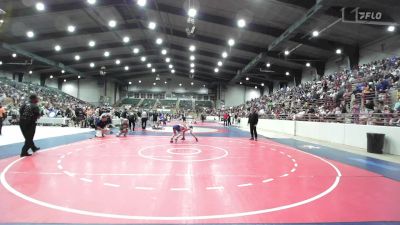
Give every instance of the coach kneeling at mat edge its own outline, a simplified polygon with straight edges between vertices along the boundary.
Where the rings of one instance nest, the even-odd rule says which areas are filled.
[[[248,119],[248,124],[250,124],[250,130],[251,136],[250,140],[256,140],[257,142],[257,133],[256,126],[258,122],[258,115],[257,108],[253,108],[251,113],[249,114]]]

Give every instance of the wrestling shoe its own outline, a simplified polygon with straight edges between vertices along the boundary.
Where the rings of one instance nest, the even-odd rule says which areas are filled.
[[[32,148],[33,153],[34,152],[38,152],[36,151],[40,150],[40,147],[36,147]]]
[[[20,157],[32,156],[32,154],[28,153],[24,153],[26,154],[21,154]]]

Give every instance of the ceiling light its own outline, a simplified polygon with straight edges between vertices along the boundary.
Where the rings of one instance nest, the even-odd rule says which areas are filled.
[[[44,11],[45,9],[45,5],[41,2],[37,2],[35,6],[38,11]]]
[[[124,36],[126,37],[123,37],[123,42],[126,43],[130,42],[130,38],[128,36]]]
[[[147,1],[145,0],[137,0],[137,4],[141,7],[144,7],[146,5]]]
[[[238,83],[241,85],[242,85],[242,82]]]
[[[145,62],[146,61],[146,57],[142,56],[141,59],[142,62]]]
[[[174,68],[173,70],[172,68],[171,73],[173,73],[174,75],[175,71]]]
[[[319,35],[319,31],[316,31],[316,30],[312,32],[312,36],[314,37],[318,37]]]
[[[263,83],[261,83],[262,88],[265,84]]]
[[[163,39],[159,38],[156,39],[156,44],[161,45],[163,43]]]
[[[125,66],[124,69],[126,71],[130,70],[129,69],[129,66]]]
[[[79,74],[77,78],[80,79],[81,77]]]
[[[166,55],[167,54],[167,50],[165,49],[164,49],[161,51],[162,55]]]
[[[51,76],[48,78],[53,79],[53,75],[49,75]]]
[[[196,70],[192,69],[191,68],[190,73],[194,73],[195,71]]]
[[[190,65],[191,68],[195,67],[195,65],[196,64],[192,63]]]
[[[214,70],[215,73],[218,73],[219,71],[218,67],[217,69],[216,67]]]
[[[181,82],[179,85],[180,86],[182,86]]]
[[[56,52],[61,51],[61,46],[59,45],[55,45],[54,47],[55,51],[58,51]]]
[[[105,50],[104,55],[105,57],[109,57],[110,56],[110,52],[106,51]]]
[[[155,84],[157,83],[153,83],[153,86],[157,85]]]
[[[247,82],[249,79],[249,77],[244,78],[246,79]]]
[[[287,50],[285,50],[284,53],[284,55],[289,55],[291,53]]]
[[[233,39],[229,39],[228,41],[228,45],[231,46],[233,46],[235,44],[235,40]]]
[[[196,46],[194,45],[190,45],[189,48],[190,51],[193,52],[196,50]]]
[[[222,66],[224,64],[220,61],[218,61],[217,65],[220,66]]]
[[[16,52],[15,54],[14,52],[12,55],[13,58],[16,58],[17,56]]]
[[[336,52],[336,54],[342,54],[342,50],[341,49],[337,49]]]
[[[96,2],[96,0],[87,0],[87,4],[88,3],[92,5],[94,5]]]
[[[148,63],[147,66],[147,68],[151,68],[152,67],[151,63]]]
[[[108,26],[112,28],[114,28],[117,24],[118,23],[114,20],[110,20],[108,23]]]
[[[138,49],[140,48],[134,48],[133,51],[134,54],[138,54],[140,50]]]
[[[271,64],[268,62],[266,65],[267,68],[271,67]]]
[[[246,26],[246,21],[243,19],[239,19],[237,22],[238,27],[242,28]]]
[[[194,84],[194,82],[191,82],[192,87]]]
[[[130,81],[127,83],[130,85],[133,83]]]
[[[194,61],[195,60],[195,56],[193,55],[191,55],[190,58],[191,61]]]
[[[152,73],[155,73],[156,71],[156,69],[154,68],[152,68]]]
[[[169,68],[172,69],[173,67],[173,65],[171,64],[169,64]]]
[[[390,32],[394,32],[395,30],[395,26],[391,25],[392,26],[388,26],[387,30]]]
[[[188,16],[194,18],[197,14],[197,10],[193,8],[190,8],[188,11]]]
[[[65,72],[65,70],[61,70],[61,73],[64,74]]]
[[[169,82],[166,81],[163,83],[167,84]]]
[[[115,62],[118,66],[121,62],[118,58]]]
[[[29,74],[32,74],[34,72],[31,70],[30,69]]]
[[[141,83],[143,81],[139,80],[138,83]]]
[[[311,65],[308,61],[306,64],[306,67],[310,67]]]
[[[227,52],[224,51],[222,54],[222,57],[225,58],[228,56]]]
[[[288,72],[285,73],[287,77],[288,76],[291,74]]]
[[[89,47],[94,47],[96,44],[96,42],[92,40],[91,39],[88,43]]]
[[[91,62],[90,65],[91,68],[94,68],[95,67],[95,63]]]
[[[4,64],[2,63],[4,62],[0,61],[0,65]]]
[[[157,26],[156,23],[151,21],[150,23],[149,21],[148,27],[149,29],[154,30],[156,27]]]
[[[205,83],[204,85],[203,83],[203,87],[206,87]]]
[[[71,25],[70,24],[67,28],[67,31],[71,33],[75,32],[76,28],[75,26]]]
[[[168,63],[170,62],[170,58],[169,57],[165,59],[165,62]]]
[[[65,79],[62,81],[66,82],[68,80]]]
[[[74,58],[77,62],[78,61],[80,60],[80,56],[79,55],[75,55]]]
[[[256,89],[259,87],[255,86],[255,90]]]
[[[26,34],[28,38],[33,38],[35,36],[34,32],[30,30],[31,31],[27,31]]]

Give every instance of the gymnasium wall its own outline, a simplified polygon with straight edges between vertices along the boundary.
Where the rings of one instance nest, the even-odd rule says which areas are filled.
[[[12,73],[5,71],[0,71],[0,77],[4,77],[12,80],[13,76]]]
[[[36,73],[31,74],[27,73],[25,73],[23,77],[23,82],[28,82],[33,84],[40,85],[40,75]]]
[[[313,81],[316,76],[317,73],[315,68],[311,67],[306,67],[304,68],[303,68],[302,72],[302,76],[301,83],[311,81]]]
[[[225,105],[226,107],[235,106],[242,104],[251,99],[260,97],[260,90],[253,87],[248,87],[241,85],[228,85],[230,86],[226,86],[226,88],[224,92]],[[266,88],[265,93],[269,92],[268,91],[268,88]]]
[[[389,154],[400,155],[400,149],[397,147],[400,146],[400,128],[396,127],[377,126],[369,125],[344,124],[338,123],[329,123],[311,122],[301,121],[275,120],[259,119],[258,130],[272,131],[297,136],[308,138],[320,141],[346,145],[359,148],[366,149],[367,147],[367,140],[366,133],[380,133],[385,134],[384,152]],[[243,118],[241,121],[241,127],[247,129],[247,118]]]
[[[325,65],[325,75],[333,74],[334,73],[340,70],[347,69],[351,68],[350,67],[350,63],[349,58],[348,56],[340,55],[336,55],[328,59],[328,60]]]
[[[388,36],[365,45],[360,48],[360,65],[365,64],[367,63],[385,58],[396,56],[400,56],[400,35],[388,35]]]

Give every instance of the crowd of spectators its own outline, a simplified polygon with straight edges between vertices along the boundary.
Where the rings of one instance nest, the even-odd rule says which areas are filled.
[[[383,125],[400,126],[400,105],[399,94],[400,84],[399,80],[400,74],[400,58],[393,57],[363,65],[354,70],[342,70],[330,75],[324,76],[317,80],[303,83],[294,87],[286,87],[252,100],[248,101],[244,104],[227,109],[208,111],[209,114],[220,115],[227,111],[237,114],[241,117],[247,116],[251,108],[255,107],[259,110],[260,118],[278,119],[299,120],[327,122],[338,122],[377,125]]]

